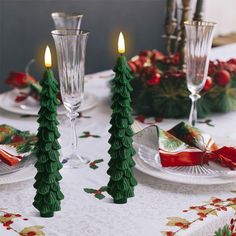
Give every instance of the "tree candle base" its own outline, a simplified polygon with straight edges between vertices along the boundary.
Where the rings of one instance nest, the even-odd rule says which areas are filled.
[[[43,217],[47,218],[52,217],[54,216],[54,212],[50,212],[46,213],[40,213],[40,216]]]
[[[122,198],[124,199],[115,200],[114,198],[114,203],[119,204],[123,204],[127,203],[127,198]]]

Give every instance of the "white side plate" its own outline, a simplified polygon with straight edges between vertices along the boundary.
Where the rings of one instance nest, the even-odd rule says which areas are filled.
[[[39,110],[39,102],[30,97],[25,100],[21,102],[15,102],[15,99],[18,94],[19,96],[19,91],[17,90],[12,90],[7,92],[0,94],[0,108],[13,113],[29,115],[37,115]],[[85,93],[84,97],[84,101],[79,111],[84,111],[92,108],[97,105],[98,101],[97,97],[94,95],[89,93]],[[62,105],[58,107],[58,113],[59,115],[63,115],[67,113],[67,112],[63,105]]]

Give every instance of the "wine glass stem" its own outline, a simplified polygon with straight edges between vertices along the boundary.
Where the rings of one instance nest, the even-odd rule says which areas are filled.
[[[192,126],[196,126],[195,125],[197,121],[197,101],[200,97],[200,95],[196,94],[191,94],[190,97],[192,101],[191,109],[189,118],[189,122]]]
[[[78,138],[76,126],[76,116],[74,116],[70,115],[71,128],[73,133],[72,150],[74,151],[78,150]]]

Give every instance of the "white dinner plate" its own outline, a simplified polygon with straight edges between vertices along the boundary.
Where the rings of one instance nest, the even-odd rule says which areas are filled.
[[[141,158],[140,153],[140,152],[137,151],[137,153],[134,159],[136,163],[136,168],[140,171],[153,177],[173,182],[185,184],[202,185],[210,185],[223,184],[232,183],[236,181],[236,171],[232,171],[226,168],[223,170],[219,167],[217,167],[218,172],[214,172],[213,176],[212,174],[211,176],[207,171],[207,174],[197,174],[189,172],[181,171],[175,171],[175,168],[162,168],[164,167],[159,168],[158,165],[152,164],[149,162],[143,160],[143,155]],[[192,168],[199,168],[199,166],[195,167]],[[217,165],[213,163],[213,166]]]
[[[37,115],[39,110],[39,102],[30,97],[25,100],[21,102],[15,102],[15,98],[19,95],[19,90],[14,89],[10,91],[0,94],[0,108],[13,113],[29,115]],[[98,98],[94,95],[89,93],[85,93],[84,97],[84,101],[79,111],[84,111],[93,108],[98,102]],[[67,112],[63,105],[62,105],[58,107],[58,113],[59,115],[63,115],[67,113]]]
[[[10,174],[5,175],[1,175],[0,178],[0,185],[14,183],[23,181],[28,180],[34,178],[35,174],[36,174],[36,170],[34,166],[35,165],[30,165],[20,170]]]

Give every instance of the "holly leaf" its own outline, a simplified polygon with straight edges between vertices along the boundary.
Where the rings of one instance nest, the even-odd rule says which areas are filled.
[[[102,194],[95,194],[95,197],[100,200],[106,197]]]
[[[91,169],[95,169],[94,170],[98,168],[98,166],[93,164],[92,166],[91,164],[89,165]]]
[[[103,159],[98,159],[93,161],[95,163],[100,163],[104,161]]]
[[[84,188],[84,191],[87,193],[95,193],[97,191],[94,189],[88,188]]]

